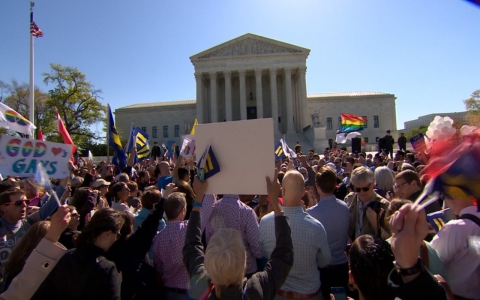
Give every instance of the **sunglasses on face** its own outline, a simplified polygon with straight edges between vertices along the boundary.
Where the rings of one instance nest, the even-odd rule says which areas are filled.
[[[357,187],[354,188],[355,192],[360,193],[358,192],[362,191],[366,192],[370,190],[370,185],[366,187],[357,188]]]
[[[24,199],[22,200],[17,200],[13,202],[7,203],[4,204],[6,205],[10,205],[12,204],[19,207],[22,206],[23,202],[25,202],[27,206],[30,204],[30,200]]]

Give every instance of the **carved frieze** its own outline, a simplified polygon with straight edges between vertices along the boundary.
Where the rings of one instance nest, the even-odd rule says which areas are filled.
[[[198,58],[207,58],[226,57],[233,56],[265,54],[292,53],[302,52],[300,50],[289,48],[271,43],[251,38],[247,38],[207,54]]]

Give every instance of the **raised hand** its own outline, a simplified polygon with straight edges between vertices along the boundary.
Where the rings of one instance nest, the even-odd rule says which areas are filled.
[[[428,232],[428,225],[426,219],[425,211],[418,206],[408,204],[405,205],[393,215],[390,224],[392,231],[391,246],[397,262],[402,268],[409,268],[415,265],[418,260],[418,252],[423,241]]]
[[[169,183],[168,185],[167,183],[166,189],[165,189],[163,197],[165,198],[169,198],[168,197],[172,192],[174,192],[175,188],[176,187],[174,183]]]
[[[59,207],[57,211],[51,216],[51,221],[50,226],[45,237],[47,239],[53,243],[56,243],[60,237],[60,236],[67,227],[70,221],[71,216],[69,207],[66,205],[64,205]]]
[[[206,180],[202,182],[198,178],[194,178],[196,179],[193,182],[193,189],[195,193],[196,196],[195,201],[198,202],[202,203],[203,202],[203,198],[205,194],[208,185]]]
[[[270,202],[273,209],[275,213],[278,213],[282,211],[281,207],[279,203],[278,198],[280,190],[280,185],[278,179],[278,170],[276,169],[275,168],[274,177],[272,180],[269,176],[266,176],[267,192],[270,199]]]

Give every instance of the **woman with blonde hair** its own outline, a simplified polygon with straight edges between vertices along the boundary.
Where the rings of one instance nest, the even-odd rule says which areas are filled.
[[[190,277],[190,288],[188,292],[191,298],[202,299],[274,299],[278,291],[285,281],[293,264],[293,247],[290,228],[281,208],[278,202],[278,197],[280,186],[277,180],[276,171],[273,183],[267,176],[267,189],[272,203],[272,207],[275,215],[275,223],[276,245],[264,270],[253,274],[249,279],[243,277],[246,264],[246,256],[245,247],[241,235],[237,230],[224,228],[217,231],[210,239],[205,252],[201,241],[200,210],[207,184],[198,180],[194,181],[195,200],[188,224],[183,251],[183,260]]]
[[[393,189],[394,184],[395,184],[393,172],[387,167],[380,167],[376,168],[374,173],[376,186],[375,191],[378,194],[388,200],[392,200],[394,196]]]
[[[50,221],[40,221],[31,226],[25,234],[15,246],[10,254],[9,259],[5,267],[5,290],[7,289],[14,277],[18,275],[22,270],[24,266],[27,259],[40,242],[45,236],[50,226]]]

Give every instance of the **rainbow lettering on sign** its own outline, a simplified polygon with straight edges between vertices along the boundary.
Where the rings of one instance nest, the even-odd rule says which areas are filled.
[[[27,126],[30,124],[29,120],[24,117],[15,111],[11,110],[7,110],[5,114],[6,120],[13,123],[17,123],[19,125],[23,126]]]
[[[33,152],[33,157],[38,158],[43,156],[47,153],[47,148],[46,144],[40,141],[27,141],[21,146],[22,141],[19,139],[11,139],[6,145],[6,153],[11,157],[16,157],[20,152],[23,157],[29,157]]]
[[[6,152],[9,156],[13,158],[19,156],[24,157],[15,161],[12,166],[12,170],[16,173],[29,173],[33,174],[36,172],[37,164],[40,163],[43,165],[46,170],[48,175],[55,173],[57,169],[56,163],[58,162],[46,160],[41,160],[37,161],[37,158],[40,158],[46,155],[47,151],[47,145],[41,141],[33,141],[29,140],[25,141],[20,139],[11,139],[6,145]],[[61,157],[66,157],[67,152],[61,149]],[[30,157],[30,159],[25,159]]]

